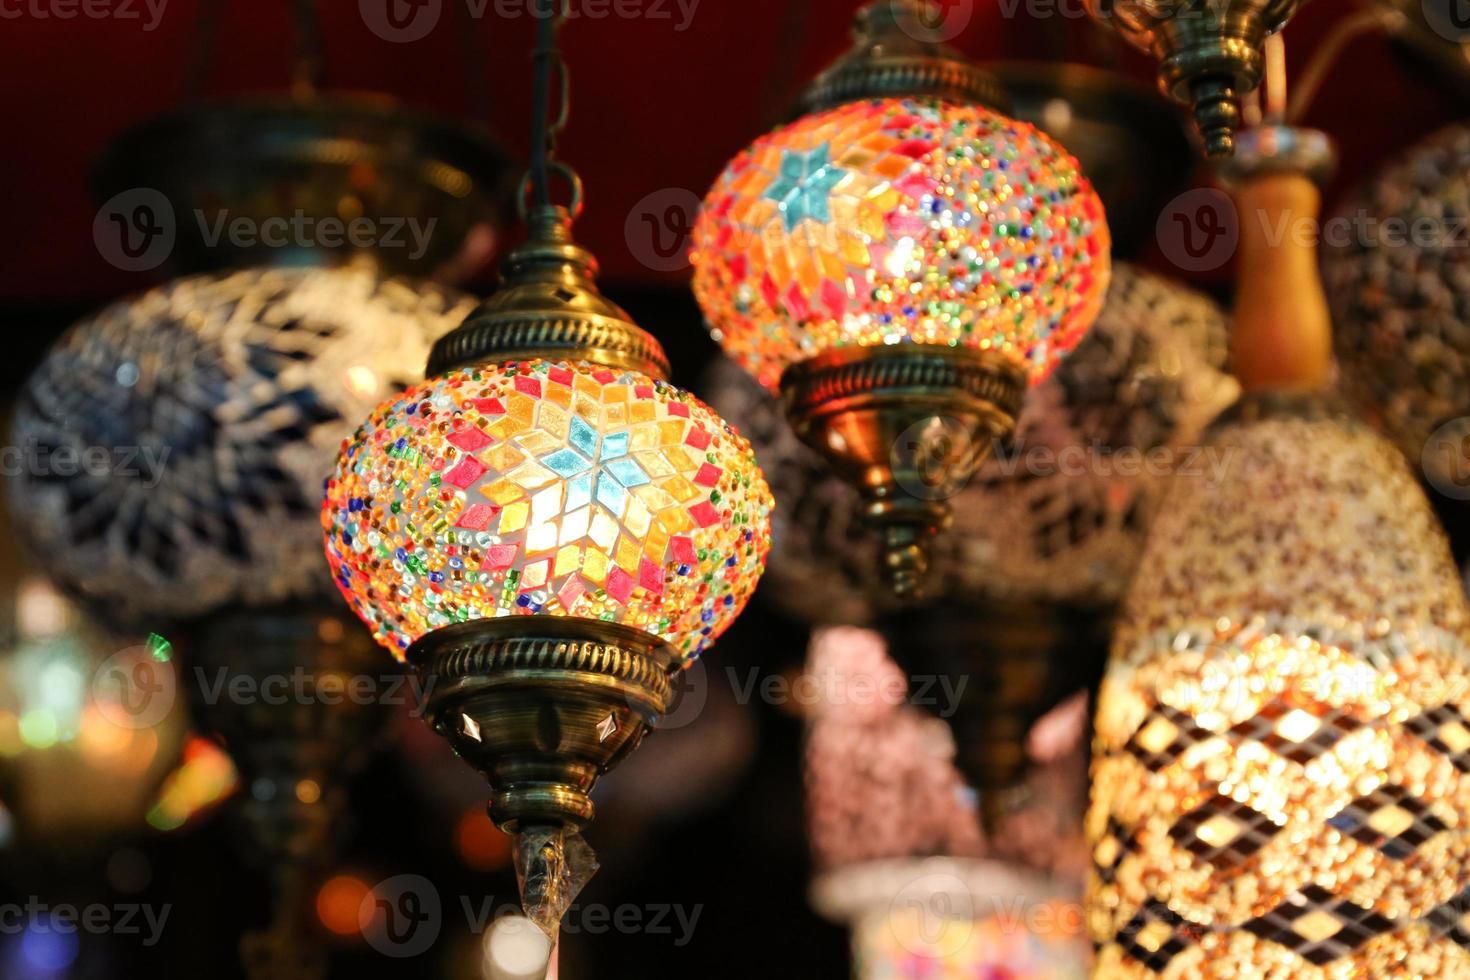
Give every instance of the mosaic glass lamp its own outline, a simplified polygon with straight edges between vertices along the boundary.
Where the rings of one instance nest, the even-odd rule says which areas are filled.
[[[14,442],[32,448],[37,463],[11,482],[11,502],[40,568],[109,622],[166,633],[192,664],[183,676],[226,670],[257,682],[302,670],[311,682],[364,672],[373,646],[332,592],[322,556],[300,544],[317,533],[320,493],[341,441],[372,406],[410,381],[430,346],[474,308],[472,299],[427,278],[452,278],[485,260],[499,213],[504,156],[473,129],[407,111],[387,101],[311,94],[297,98],[207,103],[142,124],[111,147],[99,167],[98,189],[111,199],[98,215],[154,222],[161,231],[159,265],[178,277],[89,317],[60,338],[22,390],[11,427]],[[239,761],[245,789],[232,811],[241,820],[247,860],[264,866],[276,888],[276,918],[268,932],[247,934],[241,950],[250,976],[315,977],[326,965],[309,932],[309,878],[326,857],[346,798],[343,783],[374,741],[386,713],[328,695],[246,706],[188,684],[199,720]],[[279,230],[323,228],[378,228],[383,235],[344,234],[336,243]],[[432,232],[415,244],[402,229],[407,215]],[[255,228],[254,236],[215,235],[226,220]]]
[[[1470,126],[1456,125],[1437,133],[1393,161],[1345,206],[1345,214],[1367,216],[1380,233],[1352,235],[1352,241],[1330,240],[1322,264],[1334,315],[1334,340],[1344,388],[1361,410],[1375,420],[1437,488],[1463,500],[1467,465],[1464,419],[1470,412],[1470,282],[1464,271],[1465,232],[1470,210]],[[1396,221],[1404,229],[1403,238],[1391,234]]]
[[[1116,263],[1102,313],[1088,335],[1050,377],[1029,392],[1011,442],[980,467],[968,485],[953,498],[954,528],[932,546],[931,593],[937,598],[1040,602],[1107,609],[1121,599],[1143,546],[1149,520],[1171,472],[1181,463],[1198,464],[1190,448],[1206,424],[1232,400],[1239,388],[1226,371],[1228,319],[1209,298],[1128,264]],[[772,547],[767,576],[776,587],[763,592],[768,600],[812,623],[866,623],[895,605],[871,560],[875,533],[856,518],[857,492],[829,472],[818,455],[795,437],[775,399],[729,361],[719,361],[705,380],[710,402],[749,436],[776,493]]]
[[[735,619],[755,588],[768,548],[770,494],[747,442],[702,403],[669,384],[660,346],[596,289],[594,259],[571,240],[569,210],[548,204],[532,211],[530,240],[507,257],[503,287],[432,351],[426,381],[382,403],[344,446],[322,510],[328,560],[340,589],[383,645],[429,679],[428,718],[492,784],[491,817],[518,837],[526,911],[550,932],[592,866],[577,831],[592,818],[592,783],[632,750],[670,704],[670,675],[703,652]]]
[[[1235,345],[1256,351],[1236,363],[1246,394],[1209,432],[1205,445],[1226,463],[1218,472],[1181,475],[1158,517],[1119,625],[1097,712],[1092,804],[1087,825],[1095,862],[1089,901],[1099,978],[1470,976],[1463,912],[1470,877],[1465,830],[1470,813],[1468,606],[1443,533],[1402,456],[1321,392],[1330,361],[1325,304],[1310,248],[1288,242],[1274,244],[1243,236]],[[1315,219],[1316,193],[1301,171],[1322,144],[1310,134],[1268,129],[1242,140],[1238,195],[1269,220]]]
[[[693,234],[694,291],[714,334],[729,354],[772,390],[781,389],[796,432],[861,493],[860,513],[883,535],[882,568],[898,594],[917,592],[926,573],[928,541],[951,519],[948,498],[1014,425],[1021,397],[1081,339],[1099,310],[1108,279],[1110,241],[1100,202],[1073,159],[1044,133],[1000,113],[1003,97],[992,79],[943,46],[925,43],[918,4],[878,0],[859,11],[856,46],[809,87],[798,121],[760,138],[728,165],[707,195]]]

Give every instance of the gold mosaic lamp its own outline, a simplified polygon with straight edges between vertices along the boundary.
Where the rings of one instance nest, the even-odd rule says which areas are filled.
[[[1462,919],[1470,874],[1470,657],[1465,644],[1470,611],[1441,530],[1412,473],[1395,449],[1321,392],[1330,362],[1325,306],[1311,248],[1263,241],[1271,220],[1242,222],[1242,284],[1237,308],[1236,365],[1247,394],[1208,433],[1205,448],[1223,464],[1219,470],[1181,476],[1157,520],[1119,626],[1097,713],[1092,804],[1087,824],[1095,861],[1089,900],[1098,979],[1470,977],[1470,937]],[[1272,126],[1243,137],[1238,204],[1267,219],[1315,219],[1317,195],[1301,171],[1326,145],[1318,136]]]
[[[952,519],[949,499],[1014,426],[1021,399],[1081,339],[1098,313],[1109,277],[1109,238],[1101,202],[1071,156],[1040,130],[1002,114],[1004,97],[994,80],[946,46],[925,42],[922,11],[912,0],[874,0],[859,11],[855,46],[814,81],[801,102],[804,116],[756,141],[729,163],[708,193],[692,234],[693,289],[717,341],[768,388],[781,391],[795,431],[861,493],[860,513],[882,535],[881,562],[887,581],[900,596],[920,591],[927,571],[929,542]]]
[[[580,182],[569,168],[549,160],[550,133],[538,123],[529,186],[529,240],[506,257],[502,288],[431,350],[425,381],[382,403],[343,446],[322,510],[327,557],[342,593],[384,646],[426,678],[428,720],[491,783],[491,818],[518,837],[517,860],[526,912],[550,934],[595,864],[578,831],[592,819],[592,784],[634,749],[671,703],[671,675],[705,651],[742,611],[763,569],[769,538],[770,493],[747,442],[702,402],[667,382],[668,363],[658,343],[597,289],[595,259],[572,240],[570,227],[581,200]],[[537,75],[547,77],[556,58],[552,17],[545,17]],[[552,204],[547,182],[557,173],[573,187],[570,206]]]

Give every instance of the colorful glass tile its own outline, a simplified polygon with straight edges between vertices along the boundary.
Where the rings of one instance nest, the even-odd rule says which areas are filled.
[[[1080,340],[1100,308],[1109,275],[1109,236],[1100,201],[1070,155],[1037,129],[979,106],[928,99],[883,99],[851,103],[806,117],[761,138],[732,161],[707,195],[693,234],[694,290],[717,340],[765,385],[775,389],[784,368],[830,348],[915,342],[1001,351],[1038,381]]]
[[[706,649],[744,607],[763,569],[769,539],[770,493],[747,442],[697,399],[659,380],[570,362],[530,361],[458,370],[423,383],[382,404],[344,447],[322,511],[328,560],[342,592],[384,645],[400,656],[414,640],[437,627],[475,619],[532,614],[585,617],[627,624],[668,640],[685,659]],[[650,406],[640,422],[623,410],[628,403]],[[562,406],[574,391],[577,405],[569,421]],[[684,451],[685,444],[699,446],[699,456]]]

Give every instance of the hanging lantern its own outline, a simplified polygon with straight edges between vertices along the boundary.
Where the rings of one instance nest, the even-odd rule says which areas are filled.
[[[1334,314],[1335,346],[1345,390],[1440,490],[1462,499],[1467,461],[1462,437],[1469,431],[1458,421],[1470,415],[1470,340],[1464,325],[1470,321],[1470,282],[1464,274],[1465,226],[1470,217],[1470,127],[1458,125],[1439,132],[1391,163],[1341,212],[1354,223],[1351,237],[1329,236],[1322,268]]]
[[[1157,520],[1114,640],[1113,659],[1099,700],[1089,832],[1096,867],[1090,890],[1098,978],[1461,975],[1470,969],[1458,928],[1470,872],[1464,860],[1470,800],[1459,740],[1470,668],[1465,643],[1469,609],[1438,523],[1400,455],[1321,393],[1330,361],[1326,305],[1311,248],[1298,241],[1270,242],[1262,229],[1316,217],[1317,194],[1304,174],[1325,159],[1322,136],[1272,125],[1243,140],[1236,205],[1263,219],[1243,224],[1234,354],[1246,395],[1210,432],[1205,445],[1225,465],[1217,471],[1180,475]]]
[[[671,705],[671,675],[702,654],[739,614],[756,586],[768,548],[771,495],[747,442],[703,403],[668,383],[668,362],[658,342],[597,290],[595,258],[572,240],[571,225],[581,206],[581,180],[550,153],[568,110],[566,86],[556,114],[549,100],[551,73],[566,74],[555,40],[560,18],[547,6],[538,26],[533,162],[521,189],[529,239],[505,258],[502,287],[430,351],[426,381],[382,403],[343,447],[321,513],[327,557],[338,587],[380,642],[424,678],[427,720],[491,785],[491,819],[515,837],[515,859],[524,910],[555,942],[560,919],[597,865],[579,831],[594,817],[589,793],[597,779],[631,752]],[[569,206],[553,204],[549,182],[555,174],[572,189]]]
[[[666,363],[657,343],[596,290],[594,259],[571,241],[569,211],[548,205],[531,215],[532,238],[507,258],[504,286],[460,327],[434,346],[427,381],[382,404],[344,447],[322,511],[328,558],[339,586],[382,644],[425,676],[430,723],[491,781],[491,816],[517,840],[526,909],[550,934],[592,867],[577,832],[594,814],[588,792],[596,778],[632,750],[670,704],[670,674],[701,654],[744,608],[764,565],[771,499],[747,442],[701,402],[666,383]]]
[[[245,935],[241,952],[251,977],[317,977],[325,971],[324,955],[309,933],[311,877],[327,860],[346,800],[344,782],[367,758],[386,711],[315,686],[361,673],[372,646],[331,594],[321,556],[300,543],[317,533],[320,491],[350,426],[381,399],[406,385],[432,343],[474,307],[470,298],[419,277],[461,275],[481,264],[493,242],[505,158],[478,133],[379,101],[310,95],[297,99],[211,103],[145,123],[109,148],[97,182],[110,207],[148,190],[153,197],[122,217],[156,222],[177,279],[90,316],[56,343],[21,393],[11,436],[38,460],[10,485],[23,536],[48,574],[111,621],[168,631],[191,662],[190,677],[230,672],[252,681],[252,691],[301,671],[307,686],[285,706],[265,697],[212,696],[203,682],[185,687],[201,724],[232,747],[246,790],[235,804],[250,862],[262,866],[275,886],[275,918],[269,930]]]
[[[878,0],[859,12],[855,49],[819,77],[808,90],[801,119],[758,140],[729,164],[708,194],[693,233],[694,291],[718,341],[768,388],[782,390],[796,431],[861,492],[863,518],[882,531],[884,572],[899,594],[916,592],[925,574],[929,539],[951,519],[947,498],[989,453],[992,440],[1010,434],[1025,387],[1041,380],[1084,334],[1097,314],[1108,279],[1108,235],[1100,203],[1070,156],[1045,135],[996,111],[1000,96],[992,79],[942,46],[921,43],[917,6]]]
[[[1182,462],[1198,465],[1190,446],[1208,421],[1235,396],[1236,386],[1225,372],[1227,320],[1207,298],[1124,263],[1118,263],[1098,322],[1072,355],[1028,395],[1013,438],[954,499],[955,529],[933,547],[932,592],[938,596],[1108,607],[1121,598],[1140,553],[1149,519],[1168,474]],[[818,457],[792,434],[775,399],[727,361],[720,361],[706,380],[711,403],[750,437],[776,492],[771,557],[767,574],[775,585],[764,596],[811,622],[866,622],[893,605],[870,559],[874,534],[854,518],[857,493],[827,472]]]
[[[36,448],[37,460],[77,460],[75,467],[31,467],[11,482],[11,500],[23,535],[50,576],[119,620],[191,619],[234,604],[251,606],[323,596],[321,557],[300,548],[301,533],[314,528],[320,488],[351,421],[411,379],[412,365],[474,306],[464,294],[356,269],[253,269],[185,278],[112,306],[73,327],[51,350],[23,388],[11,427],[14,444]]]
[[[1455,976],[1470,969],[1470,955],[1457,944],[1460,896],[1470,881],[1464,858],[1470,791],[1465,775],[1467,660],[1465,599],[1436,520],[1401,458],[1373,433],[1314,400],[1246,398],[1214,431],[1209,445],[1230,462],[1222,477],[1182,477],[1158,521],[1117,637],[1098,712],[1093,808],[1089,824],[1097,867],[1091,895],[1101,977],[1206,976],[1390,976],[1405,968],[1421,976]]]
[[[1192,0],[1085,0],[1089,12],[1100,24],[1116,29],[1124,38],[1160,61],[1158,79],[1161,91],[1190,108],[1205,153],[1212,158],[1232,155],[1240,122],[1240,99],[1258,87],[1265,69],[1263,47],[1266,37],[1282,29],[1302,0],[1226,0],[1210,3],[1208,11]]]

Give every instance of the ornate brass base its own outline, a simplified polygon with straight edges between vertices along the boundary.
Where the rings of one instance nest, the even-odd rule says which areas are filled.
[[[957,493],[991,453],[996,441],[1012,433],[1026,384],[1023,372],[999,353],[929,345],[906,344],[881,347],[856,347],[834,350],[789,368],[781,381],[788,415],[797,434],[830,461],[839,474],[861,490],[863,518],[883,536],[882,569],[895,594],[906,597],[919,595],[928,570],[928,541],[951,523],[950,497]]]
[[[666,643],[643,631],[613,623],[578,618],[508,617],[447,626],[424,636],[408,650],[408,659],[425,683],[427,719],[461,756],[486,775],[491,787],[490,815],[507,832],[518,833],[535,826],[579,828],[591,821],[594,807],[587,795],[597,779],[633,750],[669,705],[675,652]]]
[[[1302,0],[1214,0],[1206,5],[1194,0],[1085,0],[1090,12],[1097,21],[1115,28],[1132,43],[1160,60],[1159,81],[1162,90],[1190,108],[1205,151],[1212,158],[1232,155],[1240,119],[1239,99],[1260,85],[1264,59],[1262,48],[1266,36],[1282,28]]]

